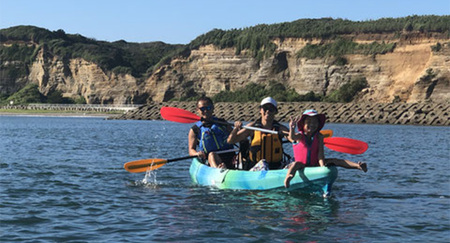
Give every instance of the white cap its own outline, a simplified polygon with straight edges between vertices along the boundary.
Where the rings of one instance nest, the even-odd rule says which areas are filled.
[[[272,104],[276,109],[277,107],[277,103],[274,99],[270,97],[267,97],[262,100],[260,105],[262,106],[266,104]]]

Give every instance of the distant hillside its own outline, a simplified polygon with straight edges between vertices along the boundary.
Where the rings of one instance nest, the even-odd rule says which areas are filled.
[[[40,48],[45,48],[51,54],[66,59],[81,58],[95,63],[106,70],[111,70],[117,73],[129,73],[136,77],[140,77],[147,73],[151,73],[154,66],[165,56],[174,52],[183,47],[183,45],[172,45],[161,42],[137,43],[130,43],[122,40],[114,42],[99,41],[79,35],[66,34],[63,30],[51,31],[45,29],[32,26],[18,26],[0,30],[0,39],[2,44],[0,51],[0,57],[2,61],[15,61],[19,60],[29,64],[35,59],[37,52]]]
[[[416,94],[412,85],[426,73],[422,68],[431,68],[425,82],[419,83],[426,89],[429,81],[435,87],[445,87],[447,73],[440,62],[446,56],[450,34],[450,16],[410,16],[402,18],[386,18],[370,21],[354,21],[328,18],[318,19],[301,19],[296,21],[269,25],[259,25],[242,29],[223,30],[215,29],[198,37],[187,45],[172,45],[161,42],[131,43],[124,41],[108,42],[91,39],[78,34],[67,34],[62,30],[52,31],[32,26],[18,26],[0,30],[0,103],[29,84],[34,84],[44,97],[59,95],[89,103],[140,103],[153,100],[183,99],[203,95],[224,95],[216,100],[231,99],[242,100],[229,92],[238,92],[252,83],[263,89],[279,88],[276,92],[282,92],[279,98],[290,97],[295,100],[304,99],[296,96],[310,93],[311,100],[331,100],[340,87],[347,87],[352,80],[365,80],[369,82],[351,94],[363,99],[369,97],[357,93],[364,88],[374,88],[377,78],[388,82],[389,76],[396,78],[402,68],[398,67],[391,73],[371,73],[354,67],[359,56],[372,56],[374,62],[397,56],[386,54],[395,53],[399,45],[413,44],[428,45],[418,48],[423,51],[429,48],[428,52],[416,56],[422,58],[434,58],[436,63],[431,66],[423,66],[422,62],[414,64],[416,68],[407,83],[397,82],[395,86],[405,85],[405,94],[388,94],[381,100],[386,101],[397,95],[399,100],[406,101],[413,95],[415,100],[422,99],[420,94]],[[298,69],[310,67],[313,61],[318,73]],[[376,64],[372,68],[381,70],[384,64]],[[430,92],[423,99],[433,97]]]

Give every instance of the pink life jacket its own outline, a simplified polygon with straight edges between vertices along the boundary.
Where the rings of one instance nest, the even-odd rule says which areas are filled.
[[[318,134],[317,134],[313,137],[312,142],[312,144],[308,145],[305,136],[303,136],[303,139],[299,142],[293,145],[293,150],[295,161],[300,162],[305,165],[308,166],[319,166],[318,160],[319,146],[319,141]]]

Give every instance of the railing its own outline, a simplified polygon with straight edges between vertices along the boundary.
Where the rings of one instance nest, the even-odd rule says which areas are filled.
[[[34,104],[22,105],[8,105],[3,108],[16,109],[39,110],[63,110],[84,111],[97,111],[101,112],[116,111],[128,111],[136,109],[143,104],[40,104],[32,103]]]

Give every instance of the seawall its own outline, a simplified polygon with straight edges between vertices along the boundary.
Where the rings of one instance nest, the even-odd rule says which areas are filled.
[[[279,102],[279,110],[276,119],[282,122],[288,122],[290,116],[300,115],[305,109],[315,109],[319,112],[327,115],[327,122],[332,123],[377,124],[421,125],[442,126],[449,126],[450,122],[449,109],[450,103],[332,103],[310,102]],[[259,103],[234,103],[220,102],[215,104],[215,116],[231,121],[241,120],[242,121],[252,121],[259,117]],[[112,119],[158,120],[162,119],[160,112],[160,108],[164,106],[176,107],[190,111],[195,113],[196,106],[196,102],[156,102],[141,106],[137,109],[129,111],[121,116],[113,117]]]

